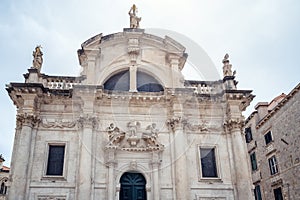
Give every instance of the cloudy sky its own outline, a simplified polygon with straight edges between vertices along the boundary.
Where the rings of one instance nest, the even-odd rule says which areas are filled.
[[[23,75],[32,64],[32,52],[36,45],[42,45],[44,54],[44,61],[42,72],[49,75],[67,75],[78,76],[80,69],[76,52],[84,41],[99,33],[108,34],[122,31],[122,29],[129,26],[128,11],[134,2],[139,9],[138,15],[142,17],[141,28],[172,30],[185,36],[201,47],[208,55],[220,73],[225,53],[229,53],[233,69],[237,71],[236,78],[239,82],[238,89],[252,89],[256,97],[252,104],[245,113],[246,116],[251,113],[255,104],[260,101],[270,101],[276,96],[282,93],[287,93],[299,83],[300,27],[300,0],[255,0],[249,1],[219,0],[138,0],[134,1],[124,0],[37,0],[2,0],[0,7],[0,55],[1,59],[0,88],[0,109],[2,113],[0,123],[1,130],[0,134],[0,151],[6,159],[5,165],[9,165],[11,154],[14,134],[16,110],[5,89],[5,84],[12,82],[24,82]],[[191,74],[185,74],[187,80]]]

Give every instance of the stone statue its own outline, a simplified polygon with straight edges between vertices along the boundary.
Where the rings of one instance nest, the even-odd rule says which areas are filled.
[[[224,77],[229,76],[233,76],[232,69],[231,71],[232,66],[229,62],[229,55],[227,54],[225,54],[223,61],[222,61],[224,65],[223,66],[223,75]]]
[[[153,123],[152,124],[147,126],[146,129],[147,130],[143,133],[143,137],[152,137],[156,139],[158,136],[158,129],[156,129],[156,125],[157,124]]]
[[[137,10],[137,8],[135,4],[133,4],[133,5],[129,11],[129,13],[128,13],[130,17],[130,28],[139,28],[139,23],[141,20],[141,16],[140,18],[136,16]]]
[[[35,51],[33,51],[33,64],[32,68],[38,69],[39,73],[40,71],[42,66],[43,60],[43,54],[41,50],[41,45],[37,45],[39,46],[36,46]]]

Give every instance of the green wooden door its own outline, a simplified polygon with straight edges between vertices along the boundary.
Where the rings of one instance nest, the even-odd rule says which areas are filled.
[[[143,175],[139,173],[133,173],[127,172],[123,174],[120,180],[121,185],[120,196],[120,200],[146,200],[146,191],[145,189],[146,181]]]

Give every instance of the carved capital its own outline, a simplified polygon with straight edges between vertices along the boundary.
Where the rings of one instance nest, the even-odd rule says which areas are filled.
[[[16,121],[17,129],[19,129],[23,126],[28,126],[32,128],[36,127],[39,123],[40,122],[40,118],[37,116],[33,114],[29,114],[25,113],[26,114],[18,114],[17,117]]]
[[[172,118],[167,120],[166,123],[170,131],[171,129],[173,132],[177,129],[175,128],[184,128],[182,127],[186,124],[187,120],[182,117],[174,117]]]
[[[238,118],[236,119],[231,119],[227,120],[224,124],[225,131],[228,133],[235,129],[237,129],[242,130],[242,129],[244,125],[244,120],[242,119]]]
[[[98,122],[98,118],[93,116],[85,115],[87,116],[81,116],[78,120],[78,125],[79,129],[88,128],[96,129],[97,128],[99,123]]]

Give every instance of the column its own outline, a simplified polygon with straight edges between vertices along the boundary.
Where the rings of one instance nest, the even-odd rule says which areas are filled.
[[[249,199],[249,200],[253,198],[253,195],[251,190],[252,188],[251,175],[248,166],[248,162],[249,162],[246,150],[245,149],[245,142],[243,141],[243,137],[242,132],[243,122],[238,119],[236,120],[230,120],[226,125],[229,130],[231,135],[234,164],[235,177],[236,191],[237,196],[236,199]]]
[[[172,133],[170,134],[174,134],[174,141],[170,141],[174,142],[175,148],[175,155],[174,159],[171,163],[175,163],[175,179],[176,195],[176,199],[180,200],[185,199],[190,199],[189,196],[189,189],[187,171],[186,163],[187,165],[186,151],[187,145],[186,141],[186,137],[183,130],[182,117],[175,117],[169,121],[169,127],[171,127]]]
[[[9,190],[8,199],[18,200],[23,199],[27,196],[26,191],[27,186],[28,172],[31,148],[32,138],[32,130],[34,126],[38,123],[38,118],[33,115],[22,114],[17,116],[17,121],[21,127],[16,129],[16,135],[18,131],[19,133],[18,141],[15,142],[16,148],[15,147],[16,152],[14,152],[14,158],[12,161],[13,165],[11,171],[11,185]]]
[[[79,119],[79,123],[81,130],[81,132],[79,140],[80,144],[79,159],[80,159],[79,166],[78,182],[77,188],[78,186],[77,198],[75,198],[79,200],[82,199],[91,199],[92,195],[92,179],[93,181],[92,172],[92,159],[93,157],[92,152],[93,154],[92,147],[92,141],[93,130],[96,125],[96,120],[94,117],[90,117],[86,116],[87,117],[82,117]]]
[[[131,67],[130,65],[130,90],[128,91],[133,92],[137,92],[137,67],[136,65],[132,65]]]

